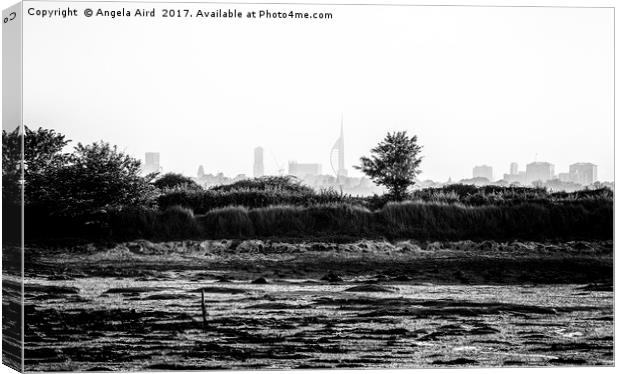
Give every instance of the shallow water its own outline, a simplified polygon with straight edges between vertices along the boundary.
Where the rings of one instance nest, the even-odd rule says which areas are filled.
[[[389,367],[595,365],[613,365],[613,293],[581,290],[582,285],[502,286],[414,284],[410,282],[379,282],[386,292],[348,292],[349,288],[374,282],[370,277],[344,277],[343,283],[335,284],[309,279],[270,279],[268,284],[252,284],[247,281],[215,282],[214,277],[224,273],[192,270],[162,272],[155,276],[136,278],[85,277],[62,280],[34,277],[26,278],[26,370],[100,370],[260,368]],[[196,289],[205,287],[206,323],[203,327],[200,292]]]

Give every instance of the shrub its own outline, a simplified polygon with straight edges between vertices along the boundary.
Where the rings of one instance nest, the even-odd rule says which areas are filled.
[[[318,193],[312,190],[308,191],[297,191],[270,189],[218,190],[211,189],[206,191],[184,190],[178,190],[168,191],[158,197],[158,204],[162,209],[176,205],[183,206],[191,209],[197,214],[204,214],[214,209],[230,206],[242,206],[250,209],[255,208],[260,208],[277,205],[311,206],[311,205],[341,202],[354,199],[349,196],[342,196],[330,190],[324,190]]]
[[[305,194],[313,194],[314,192],[311,188],[302,184],[300,180],[293,176],[265,176],[257,178],[241,180],[231,184],[212,187],[212,190],[226,192],[230,191],[249,190],[257,190],[261,191],[268,190],[284,191]]]
[[[101,211],[119,210],[130,207],[150,206],[154,201],[155,189],[146,178],[140,177],[141,162],[119,151],[116,146],[101,142],[88,145],[78,143],[67,164],[53,168],[46,173],[44,193],[28,205],[37,207],[53,216],[82,216],[91,214]]]
[[[154,186],[161,190],[173,189],[178,188],[189,190],[201,190],[202,188],[192,179],[181,174],[173,173],[166,173],[156,179],[153,183]]]

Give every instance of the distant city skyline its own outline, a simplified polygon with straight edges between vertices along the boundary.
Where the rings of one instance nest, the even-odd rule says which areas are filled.
[[[545,161],[534,161],[526,164],[524,171],[519,170],[519,163],[511,162],[508,167],[508,173],[501,174],[494,174],[494,167],[487,165],[477,165],[472,168],[472,179],[483,178],[490,182],[498,182],[517,183],[521,185],[532,185],[536,182],[545,182],[553,180],[576,183],[585,186],[597,181],[598,166],[589,162],[578,162],[569,165],[567,172],[555,174],[555,164]],[[277,164],[278,168],[277,173],[265,173],[264,160],[264,149],[261,145],[254,148],[252,177],[257,178],[266,175],[292,175],[302,180],[322,176],[333,176],[338,179],[347,177],[348,173],[345,164],[345,156],[344,149],[345,139],[343,122],[341,118],[340,134],[330,152],[330,171],[324,171],[321,163],[311,162],[299,162],[295,160],[289,160],[287,170],[281,164]],[[156,170],[164,172],[159,160],[160,156],[159,152],[146,152],[144,160],[144,169],[146,174]],[[200,178],[205,175],[225,175],[221,171],[211,172],[205,172],[204,165],[200,164],[197,177]],[[225,176],[234,179],[241,177],[250,178],[246,172]],[[467,180],[467,178],[461,178],[457,180]],[[447,179],[452,182],[452,176]],[[444,181],[433,181],[440,183]]]
[[[361,7],[330,5],[335,18],[320,22],[234,22],[228,20],[173,22],[161,18],[144,21],[138,18],[116,19],[79,17],[68,19],[28,18],[23,37],[23,119],[26,126],[53,128],[76,142],[108,141],[139,160],[148,152],[160,152],[162,169],[194,176],[200,164],[206,172],[253,175],[254,147],[262,146],[264,173],[276,175],[292,161],[321,164],[324,173],[331,168],[331,157],[343,117],[347,144],[343,165],[351,178],[363,175],[352,167],[390,132],[404,130],[417,137],[423,147],[420,180],[444,181],[469,178],[473,166],[487,164],[500,177],[512,161],[522,165],[545,159],[564,173],[572,163],[589,162],[598,165],[598,180],[613,180],[613,13],[612,9],[464,7]],[[217,8],[217,4],[185,4],[190,8]],[[255,5],[235,4],[240,11],[254,9]],[[207,37],[233,30],[227,38]],[[101,9],[114,9],[114,3],[101,3]],[[367,23],[381,17],[381,28]],[[287,5],[273,5],[273,9],[285,9]]]
[[[478,165],[473,167],[472,178],[484,178],[491,182],[505,181],[509,183],[518,182],[523,185],[530,185],[536,181],[544,182],[555,179],[565,182],[577,183],[585,186],[597,181],[604,182],[613,182],[613,180],[598,180],[598,166],[589,162],[578,162],[570,164],[566,172],[560,172],[556,173],[554,164],[546,161],[534,161],[526,164],[526,170],[519,170],[518,162],[511,162],[507,168],[508,173],[493,174],[495,169],[488,165]],[[190,177],[200,177],[206,175],[215,175],[222,174],[230,178],[235,178],[240,176],[257,178],[266,175],[291,175],[302,179],[307,176],[347,176],[334,170],[325,171],[320,163],[307,162],[303,164],[293,159],[287,162],[288,169],[281,168],[275,173],[265,173],[263,163],[264,147],[258,146],[254,148],[253,173],[239,173],[227,175],[221,171],[205,169],[203,164],[199,164],[197,175],[189,174]],[[146,152],[143,161],[145,174],[157,170],[163,173],[176,172],[172,170],[166,170],[159,165],[160,157],[159,152]],[[467,180],[468,177],[454,179],[450,177],[449,180],[457,183],[461,180]],[[337,142],[343,142],[342,133]],[[436,182],[445,182],[440,180],[432,180]],[[425,180],[423,177],[418,180]]]

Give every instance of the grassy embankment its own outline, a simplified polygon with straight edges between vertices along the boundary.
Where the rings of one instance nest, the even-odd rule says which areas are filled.
[[[26,214],[27,229],[32,228],[30,237],[73,237],[113,241],[137,239],[164,240],[228,238],[286,238],[336,240],[362,238],[371,238],[435,240],[513,240],[588,240],[611,239],[613,235],[613,193],[607,189],[580,191],[573,193],[551,193],[543,189],[511,187],[481,187],[454,185],[438,189],[425,189],[414,192],[406,202],[389,202],[385,196],[375,196],[366,198],[341,195],[332,191],[316,192],[299,184],[273,186],[251,181],[243,181],[231,186],[222,186],[206,190],[193,190],[179,189],[164,191],[158,198],[156,207],[115,209],[86,216],[40,220],[37,214]]]

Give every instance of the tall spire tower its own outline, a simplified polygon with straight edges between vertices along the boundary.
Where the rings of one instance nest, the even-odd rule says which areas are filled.
[[[347,170],[345,169],[344,152],[344,134],[343,121],[343,117],[341,114],[341,127],[340,136],[332,148],[330,155],[330,162],[333,170],[337,178],[346,177],[347,175]],[[336,168],[334,164],[337,164],[337,170]]]

